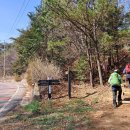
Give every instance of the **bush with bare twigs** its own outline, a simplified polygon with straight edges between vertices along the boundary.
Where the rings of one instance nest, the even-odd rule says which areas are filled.
[[[30,80],[30,79],[33,81],[29,81],[34,83],[37,82],[39,80],[44,80],[48,79],[46,78],[50,76],[54,79],[58,79],[61,78],[61,73],[60,68],[56,66],[52,63],[50,63],[46,61],[43,62],[41,59],[34,59],[29,65],[28,71],[26,72],[29,72],[29,78],[30,76],[32,77],[28,79]]]

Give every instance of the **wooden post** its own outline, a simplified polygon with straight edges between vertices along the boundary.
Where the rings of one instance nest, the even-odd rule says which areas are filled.
[[[68,66],[68,95],[70,99],[71,97],[71,79],[70,72],[70,68]]]

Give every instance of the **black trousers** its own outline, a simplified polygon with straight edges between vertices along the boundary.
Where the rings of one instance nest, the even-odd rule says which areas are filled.
[[[113,100],[113,105],[114,105],[118,104],[116,102],[116,98],[118,101],[118,102],[122,101],[121,94],[122,96],[122,90],[121,86],[114,85],[112,86]],[[118,92],[118,97],[117,95]]]
[[[130,89],[130,78],[127,78],[128,82],[128,86]]]

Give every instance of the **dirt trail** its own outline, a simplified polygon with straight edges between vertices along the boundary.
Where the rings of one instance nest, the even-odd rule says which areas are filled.
[[[130,130],[130,103],[128,104],[123,104],[118,107],[115,109],[113,108],[112,103],[112,96],[111,87],[106,86],[104,87],[97,86],[96,88],[92,88],[87,85],[85,86],[79,86],[75,88],[79,88],[72,94],[75,95],[77,97],[81,98],[86,102],[94,106],[96,110],[90,113],[91,118],[92,122],[93,125],[91,130]],[[123,92],[122,95],[122,99],[130,102],[130,89],[122,87]]]
[[[107,107],[102,108],[92,115],[93,117],[93,123],[97,130],[101,130],[99,129],[104,130],[130,130],[130,105],[128,104],[124,104],[119,107],[115,109],[113,109],[111,105],[105,106]]]
[[[115,109],[112,106],[112,102],[107,102],[106,105],[103,101],[103,105],[102,103],[101,107],[97,108],[98,110],[96,112],[92,113],[93,123],[96,129],[97,130],[130,130],[130,104],[123,104]],[[123,88],[123,92],[126,94],[123,96],[122,95],[122,99],[125,100],[130,98],[130,91],[127,87],[127,89]]]

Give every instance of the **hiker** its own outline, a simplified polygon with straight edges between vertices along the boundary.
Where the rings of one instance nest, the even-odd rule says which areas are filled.
[[[123,74],[126,74],[126,80],[128,80],[128,86],[130,89],[130,63],[127,63],[126,66],[123,71]]]
[[[119,73],[118,74],[118,69],[115,69],[114,71],[110,76],[108,80],[108,82],[111,86],[112,87],[113,101],[113,107],[116,108],[117,106],[116,97],[117,99],[117,91],[118,93],[118,106],[122,104],[122,98],[121,97],[122,93],[121,82],[122,84],[122,79]]]

